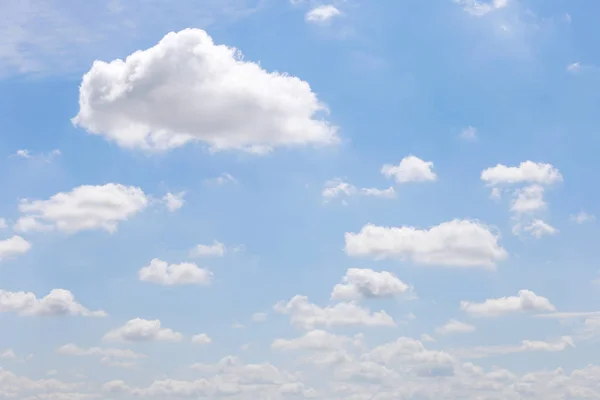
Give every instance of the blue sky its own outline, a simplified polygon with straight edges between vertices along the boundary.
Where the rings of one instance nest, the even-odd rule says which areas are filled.
[[[31,1],[2,4],[0,59],[0,321],[0,398],[39,399],[219,398],[248,399],[600,399],[597,339],[600,335],[600,279],[596,253],[600,193],[596,186],[600,60],[594,39],[600,5],[582,1],[472,0],[393,1],[231,0],[194,1]]]

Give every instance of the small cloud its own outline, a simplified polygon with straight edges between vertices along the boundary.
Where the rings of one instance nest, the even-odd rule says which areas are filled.
[[[205,181],[206,183],[210,183],[218,185],[223,185],[229,183],[236,183],[238,182],[231,174],[227,173],[222,173],[221,175],[215,178],[206,179]]]
[[[179,209],[183,206],[185,202],[183,198],[187,192],[183,191],[178,193],[174,194],[170,192],[165,195],[162,199],[167,208],[171,213]]]
[[[15,156],[20,157],[26,159],[34,159],[39,160],[43,162],[50,162],[56,157],[61,155],[60,150],[56,149],[53,150],[48,153],[33,154],[27,149],[20,149],[16,151]]]
[[[249,344],[245,344],[241,346],[241,350],[243,351],[247,351],[250,347],[250,345]]]
[[[4,229],[8,227],[8,225],[5,219],[4,218],[0,218],[0,229]]]
[[[233,323],[232,326],[233,329],[244,329],[245,327],[246,326],[242,324],[236,321],[236,322]]]
[[[263,312],[258,312],[252,315],[252,320],[255,322],[262,322],[266,321],[267,317],[267,313]]]
[[[421,337],[421,341],[424,342],[435,342],[435,339],[431,336],[427,334],[422,334]]]
[[[0,359],[16,359],[16,356],[13,350],[12,349],[8,349],[0,353]]]
[[[207,334],[203,333],[202,334],[198,334],[193,336],[191,340],[193,344],[203,345],[207,345],[213,342],[212,341],[212,340]]]
[[[465,128],[464,128],[459,135],[460,138],[467,141],[473,141],[477,140],[477,130],[475,127],[469,126]]]
[[[571,73],[576,73],[580,71],[581,70],[581,66],[580,62],[574,62],[576,63],[569,64],[567,67],[567,71]]]
[[[226,246],[222,243],[215,240],[212,245],[208,245],[200,244],[196,245],[190,252],[190,257],[223,257],[226,251]]]
[[[572,16],[568,13],[565,13],[564,19],[567,24],[571,24],[572,20]]]
[[[595,220],[595,215],[589,214],[583,211],[581,211],[577,214],[573,215],[570,216],[570,221],[579,224],[592,221]]]
[[[323,23],[329,21],[335,17],[340,16],[341,12],[333,5],[322,5],[316,7],[312,9],[306,14],[305,18],[307,22],[314,23]]]
[[[454,0],[454,4],[455,3],[463,7],[464,11],[472,15],[477,17],[481,17],[486,15],[494,11],[504,8],[509,4],[509,0]]]

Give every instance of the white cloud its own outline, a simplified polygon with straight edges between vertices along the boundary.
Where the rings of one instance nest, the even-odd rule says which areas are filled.
[[[539,219],[533,219],[531,223],[523,227],[523,230],[530,233],[533,237],[540,238],[543,236],[550,235],[554,235],[558,233],[558,229],[555,228],[544,221]]]
[[[458,321],[454,319],[451,319],[444,325],[436,329],[436,333],[444,335],[448,334],[461,333],[470,333],[476,330],[475,326],[462,322]]]
[[[447,374],[452,372],[455,360],[450,354],[440,351],[429,350],[425,348],[421,342],[412,338],[400,337],[396,340],[376,347],[362,357],[366,360],[376,362],[389,366],[396,365],[404,365],[416,369],[418,373],[427,376],[431,376],[437,373]]]
[[[434,165],[433,162],[428,161],[424,161],[419,158],[412,155],[409,155],[401,160],[401,162],[397,165],[386,164],[382,167],[381,172],[383,175],[389,178],[394,178],[398,184],[412,182],[417,182],[434,181],[438,178],[433,170]]]
[[[119,222],[126,220],[148,206],[148,199],[140,188],[111,183],[103,185],[85,185],[77,187],[69,192],[60,192],[45,200],[34,200],[22,199],[19,205],[19,209],[23,216],[21,220],[26,219],[30,222],[25,225],[33,230],[40,226],[43,231],[52,228],[69,233],[73,233],[85,230],[103,229],[109,232],[115,232]]]
[[[70,343],[56,349],[56,353],[63,355],[74,356],[90,356],[107,357],[117,359],[135,359],[146,358],[147,356],[143,354],[137,353],[129,349],[105,348],[98,347],[82,348],[74,344]]]
[[[547,185],[562,182],[563,178],[559,170],[547,163],[537,163],[530,161],[524,161],[517,167],[508,167],[499,163],[494,167],[486,168],[481,174],[481,180],[492,186],[502,184],[535,183],[542,185]]]
[[[394,187],[390,187],[386,189],[370,188],[361,188],[360,190],[360,194],[366,196],[385,198],[394,198],[396,197],[396,193]]]
[[[435,339],[430,335],[425,333],[421,335],[420,340],[423,342],[435,342]]]
[[[226,251],[226,246],[222,243],[215,240],[212,245],[208,245],[200,244],[196,245],[190,252],[191,257],[223,257]]]
[[[6,219],[2,218],[0,218],[0,229],[5,229],[9,226],[8,225],[6,221]]]
[[[48,163],[52,161],[56,157],[62,155],[59,149],[55,149],[46,154],[42,153],[34,155],[29,150],[25,149],[20,149],[14,154],[18,157],[29,159],[33,159]]]
[[[369,298],[390,297],[402,294],[410,290],[410,286],[404,283],[393,274],[387,271],[377,272],[371,269],[365,269],[349,268],[341,283],[335,286],[331,294],[331,299],[336,300],[357,300],[363,298]]]
[[[459,135],[460,138],[467,141],[472,141],[477,140],[477,131],[476,127],[468,126],[461,131]]]
[[[491,355],[507,354],[533,351],[552,352],[562,351],[568,348],[574,348],[575,344],[572,338],[568,336],[563,336],[557,340],[551,341],[541,341],[523,340],[520,345],[494,346],[479,346],[467,349],[461,349],[451,352],[454,354],[462,358],[478,358],[487,357]]]
[[[356,257],[370,256],[376,259],[396,258],[407,259],[419,264],[464,267],[473,267],[494,268],[497,261],[501,261],[507,257],[506,251],[498,244],[499,236],[491,232],[488,227],[476,221],[464,220],[452,220],[425,230],[412,227],[382,227],[371,224],[365,225],[359,233],[345,233],[345,239],[346,245],[345,250],[348,255]]]
[[[326,331],[317,329],[309,331],[303,336],[291,340],[285,339],[275,339],[271,346],[273,349],[282,350],[302,350],[325,351],[337,350],[345,348],[350,339],[344,336],[339,336]]]
[[[370,188],[357,188],[353,185],[338,178],[325,182],[323,191],[322,192],[322,196],[325,200],[327,202],[334,198],[340,198],[358,195],[383,198],[395,198],[396,194],[395,190],[392,186],[386,189]]]
[[[212,343],[212,340],[207,334],[203,333],[202,334],[198,334],[193,336],[191,340],[192,343],[195,344],[202,345],[206,345]]]
[[[213,151],[232,149],[263,153],[276,147],[337,144],[336,128],[318,115],[327,111],[307,82],[285,74],[266,72],[259,64],[243,60],[239,50],[222,45],[215,45],[212,39],[205,31],[198,29],[186,29],[179,32],[171,32],[152,48],[135,52],[127,57],[125,61],[119,59],[108,63],[97,60],[84,76],[80,89],[80,110],[73,123],[93,134],[99,134],[123,147],[153,150],[165,150],[182,146],[190,142],[198,141],[208,144]]]
[[[173,212],[183,207],[185,201],[184,201],[183,197],[185,196],[185,192],[183,191],[175,194],[168,192],[163,198],[163,200],[167,208],[170,212]]]
[[[252,321],[257,322],[263,322],[267,320],[267,313],[263,312],[257,312],[252,315]]]
[[[540,185],[532,185],[515,191],[513,200],[510,211],[517,213],[529,213],[538,211],[546,208],[547,205],[543,198],[544,194],[544,188]]]
[[[121,327],[110,331],[102,338],[107,341],[122,341],[131,342],[154,341],[160,341],[177,342],[182,340],[182,334],[171,329],[161,327],[161,322],[158,320],[147,320],[139,318],[131,319]]]
[[[237,181],[231,174],[227,173],[222,173],[221,175],[215,178],[213,178],[205,180],[205,182],[209,183],[213,183],[219,185],[224,185],[228,183],[237,183]]]
[[[369,309],[359,306],[354,303],[338,303],[334,305],[323,308],[315,304],[309,303],[307,297],[297,295],[288,302],[280,302],[274,306],[274,310],[279,313],[290,315],[290,320],[293,325],[304,329],[311,330],[318,326],[332,327],[337,326],[397,326],[393,319],[384,311],[375,312],[371,313]]]
[[[190,263],[170,264],[159,259],[153,259],[148,266],[141,268],[138,272],[139,280],[162,285],[184,285],[188,284],[203,285],[210,284],[214,273],[206,269],[200,268],[195,263]]]
[[[586,213],[585,211],[581,211],[578,213],[569,217],[570,221],[575,223],[580,224],[587,222],[594,221],[595,219],[595,215]]]
[[[341,16],[341,12],[335,6],[331,5],[321,5],[314,8],[307,12],[305,16],[306,21],[314,23],[320,23],[328,21],[335,17]]]
[[[12,292],[4,290],[0,290],[0,312],[14,312],[20,315],[27,316],[65,316],[104,317],[107,315],[104,311],[91,311],[75,301],[73,294],[70,291],[62,289],[53,289],[49,294],[42,298],[38,299],[34,293],[28,292]]]
[[[508,5],[509,0],[452,0],[456,3],[463,7],[466,12],[477,17],[481,17],[491,12],[504,8]]]
[[[528,290],[520,290],[517,296],[504,297],[495,299],[488,299],[481,303],[475,303],[467,301],[461,301],[460,307],[462,311],[466,312],[475,316],[486,317],[496,317],[508,314],[523,312],[530,312],[535,311],[548,312],[555,311],[555,306],[551,304],[547,298],[537,295],[533,292]]]
[[[31,244],[20,236],[15,235],[7,239],[0,240],[0,262],[4,259],[10,258],[20,254],[23,254],[27,252],[31,249]]]

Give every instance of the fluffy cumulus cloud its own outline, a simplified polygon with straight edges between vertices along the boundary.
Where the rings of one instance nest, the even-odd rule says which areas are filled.
[[[496,317],[508,314],[537,311],[540,312],[550,312],[556,310],[555,306],[545,297],[539,296],[529,290],[520,290],[517,296],[512,296],[485,300],[482,304],[468,301],[461,301],[460,308],[464,311],[475,316],[486,317]]]
[[[321,307],[315,304],[309,302],[307,297],[298,295],[287,302],[283,302],[277,303],[274,307],[275,311],[282,314],[290,315],[290,321],[293,325],[303,329],[313,329],[319,326],[325,327],[344,326],[385,326],[389,327],[397,325],[392,317],[384,311],[372,312],[367,308],[359,306],[354,303],[341,302],[328,307]]]
[[[562,173],[551,164],[545,163],[538,163],[531,161],[525,161],[514,167],[509,167],[502,164],[498,164],[494,167],[486,168],[481,174],[481,179],[489,185],[514,184],[522,183],[548,185],[563,181]]]
[[[341,14],[340,10],[333,5],[320,5],[313,8],[306,13],[305,18],[307,22],[316,23],[321,23],[329,21],[336,17],[340,16]]]
[[[336,285],[331,294],[331,299],[336,300],[358,300],[362,298],[373,298],[390,297],[400,295],[410,290],[410,286],[403,282],[392,273],[385,271],[379,272],[369,269],[350,268],[343,278],[342,283]]]
[[[60,192],[45,200],[35,200],[23,199],[19,204],[19,210],[22,214],[15,228],[24,232],[33,231],[57,230],[69,233],[74,233],[80,231],[101,229],[110,232],[116,231],[119,223],[126,220],[146,208],[149,200],[141,188],[110,183],[103,185],[85,185],[77,187],[69,192]]]
[[[409,155],[401,160],[401,162],[397,165],[385,164],[381,169],[381,173],[386,177],[395,179],[396,182],[400,184],[411,182],[419,182],[434,181],[438,178],[433,170],[434,166],[433,162],[429,161],[425,161],[413,155]]]
[[[182,146],[190,142],[203,142],[214,151],[232,149],[263,153],[275,147],[309,145],[326,145],[338,142],[336,127],[324,119],[327,109],[310,87],[308,83],[290,75],[266,71],[259,64],[244,60],[240,52],[228,46],[215,44],[205,31],[198,29],[186,29],[179,32],[171,32],[153,47],[133,53],[124,60],[117,59],[110,62],[96,61],[83,78],[80,89],[79,112],[73,120],[74,124],[85,129],[90,133],[101,135],[123,147],[159,150],[165,150]]]
[[[135,342],[158,341],[176,342],[181,341],[183,337],[182,334],[171,329],[162,327],[160,320],[147,320],[139,318],[130,320],[120,327],[110,331],[104,336],[104,340],[118,342]]]
[[[138,272],[138,276],[141,281],[163,285],[188,285],[192,284],[197,285],[206,285],[211,282],[213,275],[211,271],[199,267],[193,263],[170,264],[159,259],[152,259],[150,264],[142,268]]]
[[[494,268],[497,262],[507,258],[507,252],[499,243],[499,235],[492,232],[490,228],[476,221],[464,220],[454,220],[426,229],[421,229],[409,226],[401,227],[384,227],[371,224],[366,225],[357,233],[345,233],[345,239],[346,245],[345,250],[348,255],[355,257],[371,257],[377,259],[396,258],[409,260],[418,264],[446,266],[453,267],[473,267]]]
[[[13,312],[23,316],[73,316],[96,317],[103,317],[107,315],[103,310],[91,311],[76,301],[73,295],[70,291],[62,289],[53,289],[49,294],[42,298],[37,298],[35,294],[31,292],[12,292],[4,290],[0,290],[0,312]]]
[[[11,258],[18,255],[28,252],[31,248],[31,244],[26,240],[20,236],[14,235],[11,237],[6,239],[0,240],[0,262],[4,259]]]
[[[558,231],[547,222],[538,217],[540,212],[547,210],[548,206],[544,199],[545,187],[562,181],[563,177],[559,170],[550,164],[546,163],[537,163],[530,161],[525,161],[514,167],[508,167],[501,164],[485,169],[481,174],[482,181],[492,188],[492,199],[499,200],[503,191],[507,191],[506,186],[521,186],[513,190],[510,210],[512,214],[513,234],[518,235],[524,232],[537,238],[558,233]]]

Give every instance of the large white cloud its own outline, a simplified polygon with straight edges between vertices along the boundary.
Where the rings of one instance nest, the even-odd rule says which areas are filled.
[[[407,259],[419,264],[464,267],[473,267],[494,268],[497,261],[501,261],[507,257],[507,251],[498,243],[499,236],[493,233],[490,228],[476,221],[464,220],[452,220],[433,227],[429,229],[421,229],[407,226],[401,227],[384,227],[371,224],[365,225],[359,233],[345,233],[345,239],[346,245],[345,250],[348,255],[356,257],[372,257],[376,259],[396,258]]]
[[[148,266],[141,268],[138,272],[138,278],[142,281],[163,285],[183,285],[187,284],[206,285],[212,281],[213,273],[207,269],[199,268],[195,263],[190,263],[170,264],[159,259],[153,259]]]
[[[403,282],[393,274],[387,271],[377,272],[371,269],[367,269],[349,268],[343,279],[343,283],[336,285],[331,294],[331,299],[336,300],[357,300],[363,298],[367,298],[390,297],[402,294],[410,290],[410,286]]]
[[[461,301],[460,308],[464,311],[475,316],[488,317],[495,317],[507,314],[522,312],[541,311],[546,312],[555,311],[555,307],[547,298],[540,296],[529,290],[520,290],[517,296],[512,296],[486,300],[482,303],[476,303],[468,301]]]
[[[31,244],[26,240],[20,236],[14,235],[8,239],[0,240],[0,262],[4,259],[14,257],[14,256],[28,252],[31,248]]]
[[[381,172],[384,176],[395,179],[397,183],[419,182],[432,181],[436,180],[437,176],[433,170],[434,164],[430,161],[425,161],[413,155],[409,155],[401,160],[401,162],[397,165],[386,164],[382,167]]]
[[[80,89],[79,112],[72,122],[91,133],[101,135],[123,147],[162,150],[178,147],[194,141],[206,143],[213,150],[235,149],[256,152],[264,152],[277,146],[321,145],[337,143],[336,128],[320,116],[327,111],[307,82],[286,74],[265,71],[259,64],[244,60],[239,50],[222,45],[216,45],[205,31],[198,29],[186,29],[179,32],[170,32],[154,47],[132,53],[124,61],[119,59],[110,62],[96,61],[83,78]]]
[[[147,320],[139,318],[130,320],[122,326],[110,331],[104,336],[104,340],[109,341],[124,341],[131,342],[154,341],[165,341],[176,342],[182,340],[182,334],[171,329],[162,327],[160,320]]]
[[[563,181],[562,173],[551,164],[547,163],[538,163],[531,161],[525,161],[514,167],[509,167],[502,164],[498,164],[494,167],[486,168],[481,174],[481,179],[489,185],[510,184],[525,183],[547,185]]]
[[[103,317],[107,315],[103,310],[91,311],[77,302],[70,291],[63,289],[53,289],[49,294],[42,298],[37,298],[35,294],[31,292],[12,292],[4,290],[0,290],[0,312],[14,312],[20,315],[27,316],[66,316]]]
[[[307,297],[297,295],[288,302],[280,302],[274,306],[274,310],[279,313],[290,315],[290,320],[293,325],[305,329],[311,330],[318,326],[332,327],[337,326],[395,326],[396,324],[391,316],[384,311],[372,312],[366,308],[359,306],[354,303],[339,303],[324,308],[309,302]]]
[[[147,207],[149,200],[141,188],[112,183],[102,185],[85,185],[77,187],[69,192],[60,192],[45,200],[34,200],[22,199],[19,205],[19,210],[23,215],[15,227],[23,231],[56,229],[63,232],[72,233],[85,230],[103,229],[109,232],[115,232],[120,221],[126,220]]]

